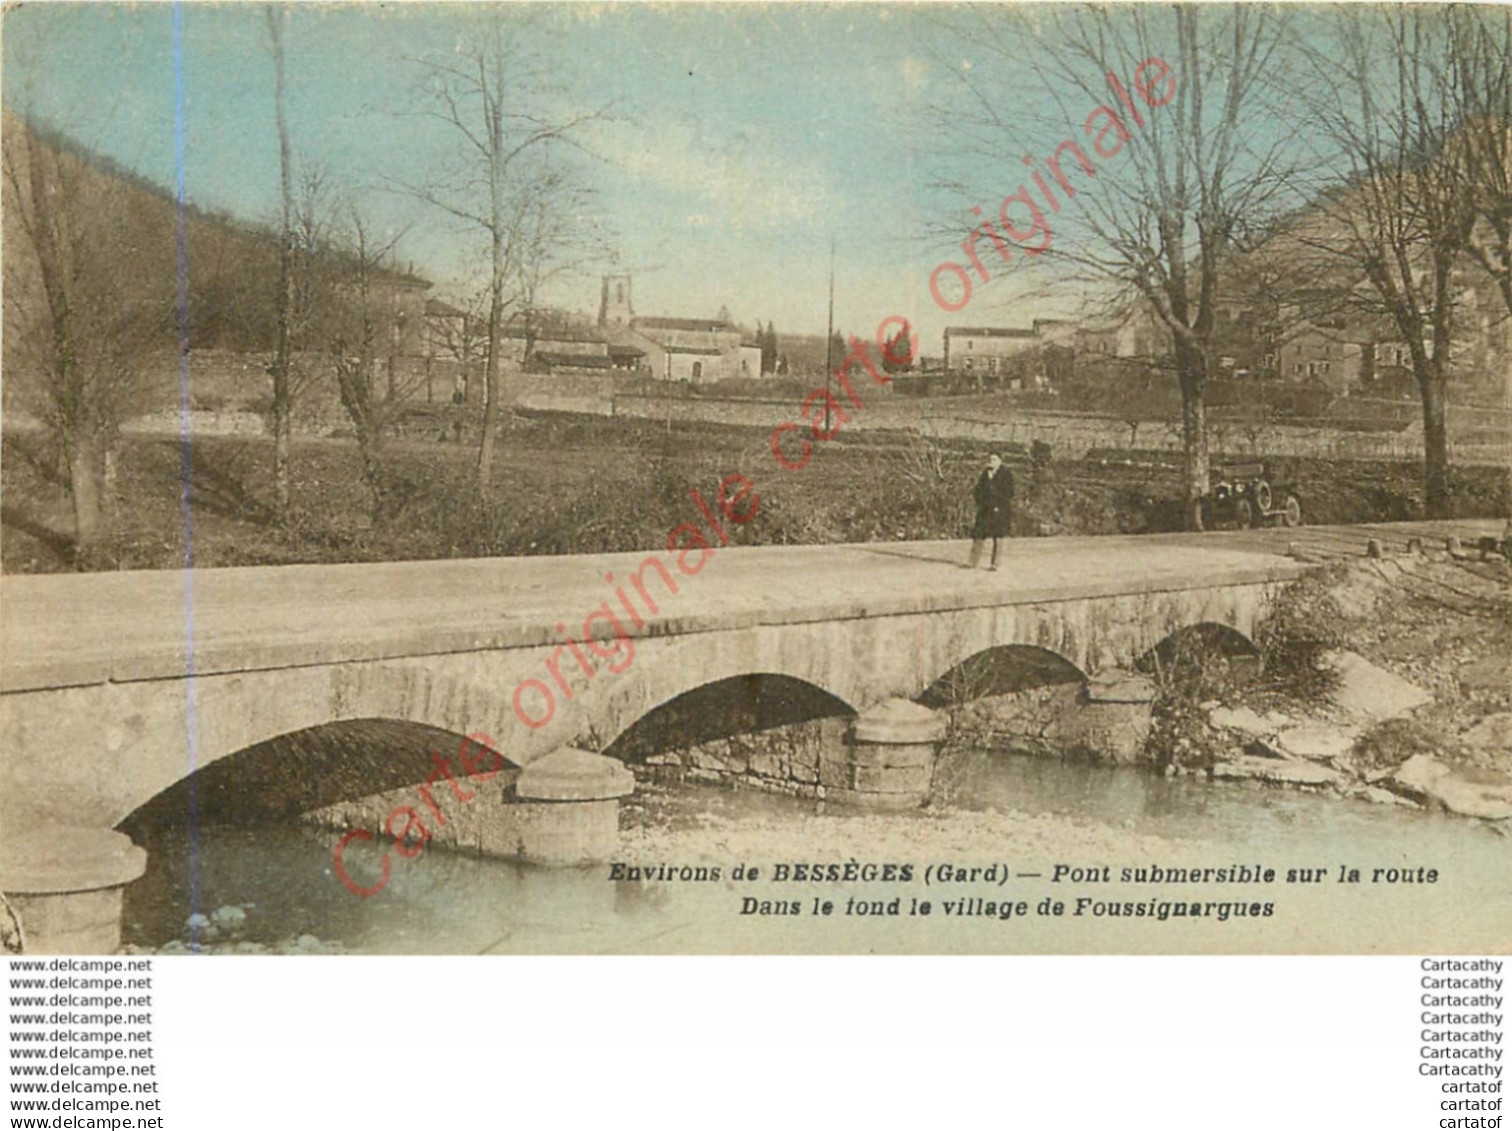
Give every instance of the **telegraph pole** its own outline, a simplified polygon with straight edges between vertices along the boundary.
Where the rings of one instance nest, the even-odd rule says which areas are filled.
[[[833,337],[835,246],[835,240],[832,234],[829,281],[828,322],[826,338],[826,390],[825,415],[825,431],[827,436],[831,431],[831,406],[833,399],[831,388],[833,370],[832,347]]]

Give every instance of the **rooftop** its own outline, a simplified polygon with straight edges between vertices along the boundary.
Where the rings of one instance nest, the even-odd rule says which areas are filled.
[[[424,312],[428,317],[454,318],[466,318],[466,312],[439,299],[433,298],[426,298]]]
[[[947,327],[945,331],[945,337],[988,337],[1011,338],[1032,338],[1036,337],[1035,329],[1027,328],[980,327]]]
[[[638,329],[682,330],[709,332],[730,332],[736,330],[734,326],[718,319],[701,319],[654,317],[636,317],[631,320],[631,327]]]
[[[536,351],[531,354],[531,361],[552,368],[609,369],[612,363],[610,357],[603,355],[566,354],[562,353]]]

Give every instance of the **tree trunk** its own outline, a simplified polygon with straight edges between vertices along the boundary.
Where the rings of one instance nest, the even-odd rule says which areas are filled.
[[[353,424],[362,464],[362,480],[369,494],[370,514],[374,527],[380,526],[388,517],[387,499],[384,491],[383,448],[387,402],[379,404],[374,389],[374,359],[370,348],[371,326],[365,319],[363,345],[355,360],[347,360],[339,340],[335,360],[335,370],[340,398]]]
[[[380,526],[387,520],[388,514],[383,488],[382,457],[382,434],[380,430],[370,427],[358,430],[359,445],[363,466],[363,478],[370,497],[373,526]]]
[[[503,337],[503,307],[502,294],[496,288],[491,296],[485,382],[485,400],[481,431],[478,465],[478,483],[480,495],[486,493],[492,481],[492,465],[498,430],[501,394],[500,384],[501,352]]]
[[[78,569],[88,568],[97,550],[101,524],[101,504],[99,486],[96,477],[95,456],[92,444],[76,441],[72,447],[69,464],[69,478],[76,526],[75,564]]]
[[[275,513],[280,524],[286,520],[290,499],[289,472],[293,393],[290,378],[290,323],[294,297],[292,155],[284,104],[284,57],[279,16],[270,5],[265,11],[271,38],[275,71],[275,118],[279,145],[282,216],[277,304],[277,335],[272,369],[275,491]]]
[[[115,509],[116,495],[118,487],[118,450],[116,445],[112,444],[107,446],[103,454],[102,467],[102,482],[103,488],[102,509],[107,515]]]
[[[1204,396],[1205,376],[1200,355],[1178,345],[1177,358],[1182,405],[1186,522],[1188,530],[1203,531],[1202,502],[1209,489],[1209,458]]]
[[[1448,478],[1449,462],[1447,429],[1446,380],[1436,363],[1431,363],[1429,377],[1419,382],[1424,415],[1424,485],[1426,518],[1441,519],[1450,517],[1450,496]]]
[[[273,411],[275,493],[275,514],[281,524],[286,518],[290,502],[289,478],[291,438],[291,416],[286,376],[282,382],[275,377],[275,386]]]

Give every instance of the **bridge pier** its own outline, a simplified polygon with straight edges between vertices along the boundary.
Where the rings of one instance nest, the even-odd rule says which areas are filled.
[[[0,846],[0,889],[21,927],[24,953],[47,955],[64,954],[95,955],[116,953],[120,945],[122,896],[125,885],[140,877],[146,866],[146,853],[121,833],[105,829],[51,827],[7,839]],[[0,933],[14,930],[9,915],[0,915]]]
[[[515,802],[501,808],[502,852],[495,852],[542,864],[575,865],[608,861],[619,845],[618,799],[634,791],[634,775],[618,760],[572,747],[563,747],[525,767],[514,783]]]
[[[839,766],[841,781],[826,786],[825,798],[869,808],[892,809],[917,808],[927,802],[937,746],[946,732],[946,716],[905,699],[892,697],[857,716],[851,741]]]
[[[1054,727],[1054,740],[1065,754],[1090,757],[1099,762],[1128,764],[1141,760],[1152,725],[1152,706],[1157,694],[1156,684],[1136,672],[1111,668],[1086,681],[1076,703],[1062,714]]]
[[[618,848],[618,799],[633,792],[635,778],[618,760],[570,747],[562,747],[519,770],[491,771],[456,777],[451,789],[408,786],[328,805],[304,815],[303,820],[323,828],[347,830],[358,829],[390,837],[404,834],[404,815],[423,826],[425,844],[466,853],[546,864],[575,865],[607,861]]]

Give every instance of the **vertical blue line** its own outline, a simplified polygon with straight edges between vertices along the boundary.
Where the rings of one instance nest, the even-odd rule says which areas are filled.
[[[189,905],[192,918],[199,911],[199,885],[197,783],[197,724],[195,708],[193,531],[190,477],[191,461],[188,258],[186,212],[185,131],[185,95],[183,41],[183,9],[181,0],[175,0],[173,7],[173,55],[175,90],[176,223],[178,340],[180,367],[181,506],[183,520],[187,746],[188,764],[187,786],[189,873]],[[190,925],[190,950],[199,952],[198,925]]]

